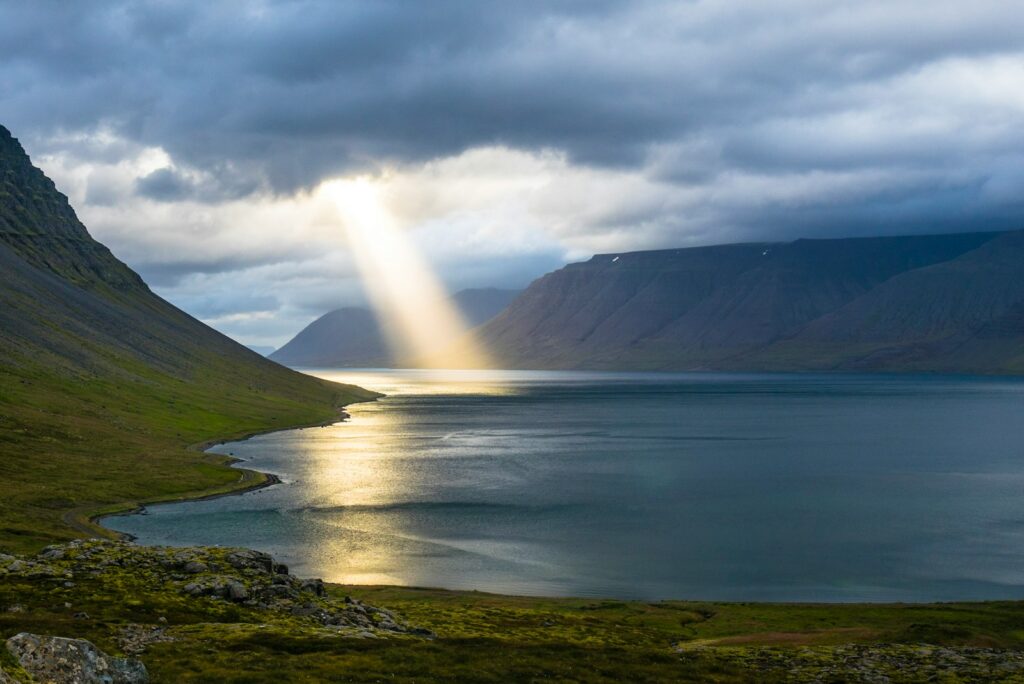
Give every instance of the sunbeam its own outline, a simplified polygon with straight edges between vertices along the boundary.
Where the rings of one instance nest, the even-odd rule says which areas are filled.
[[[323,185],[320,190],[335,203],[363,282],[396,358],[411,366],[442,368],[466,367],[485,368],[489,366],[487,355],[471,334],[461,314],[452,303],[444,286],[407,234],[397,223],[380,197],[380,189],[368,178],[356,178],[332,181]]]

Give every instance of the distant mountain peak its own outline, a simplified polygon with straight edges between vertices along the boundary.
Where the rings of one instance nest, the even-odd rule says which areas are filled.
[[[286,344],[269,356],[273,360],[295,367],[385,367],[408,364],[410,360],[396,359],[389,346],[387,331],[372,309],[361,307],[344,307],[326,313],[311,323]],[[519,291],[489,287],[464,289],[454,294],[451,298],[469,326],[474,327],[494,317],[518,295]]]

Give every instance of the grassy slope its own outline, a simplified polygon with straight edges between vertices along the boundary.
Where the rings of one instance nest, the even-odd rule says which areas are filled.
[[[332,420],[341,405],[374,397],[373,393],[304,376],[267,361],[192,318],[153,294],[142,280],[89,235],[62,194],[30,161],[16,140],[0,126],[0,550],[24,551],[79,534],[90,511],[141,501],[255,484],[259,479],[227,467],[222,460],[188,448],[192,444],[275,428]]]
[[[239,379],[215,378],[198,382],[187,382],[153,372],[141,374],[150,382],[121,383],[95,378],[72,381],[51,375],[45,367],[22,368],[17,374],[0,371],[0,547],[9,551],[25,551],[78,534],[65,521],[69,514],[87,518],[94,509],[132,506],[136,502],[184,496],[201,491],[232,488],[240,483],[240,471],[225,466],[223,457],[207,455],[188,446],[202,441],[234,437],[272,428],[326,421],[336,417],[336,407],[366,395],[322,384],[312,385],[305,400],[249,389]]]

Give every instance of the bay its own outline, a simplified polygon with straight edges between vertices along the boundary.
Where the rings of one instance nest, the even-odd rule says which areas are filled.
[[[244,466],[279,475],[284,484],[238,496],[150,507],[147,514],[107,518],[105,524],[149,544],[249,546],[271,552],[301,576],[318,576],[332,582],[432,586],[517,594],[773,601],[927,601],[1024,597],[1024,383],[1018,379],[937,376],[688,374],[502,371],[327,370],[308,372],[387,393],[380,401],[350,407],[351,420],[327,427],[281,431],[213,448],[244,460]]]

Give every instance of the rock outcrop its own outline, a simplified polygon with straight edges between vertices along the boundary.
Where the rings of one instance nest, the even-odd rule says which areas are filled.
[[[149,681],[147,670],[139,660],[107,656],[87,640],[21,633],[7,639],[6,647],[22,667],[35,681],[59,684],[143,684]]]
[[[0,557],[0,577],[11,576],[62,583],[73,588],[76,579],[122,573],[154,590],[170,592],[197,600],[225,602],[260,611],[268,611],[301,619],[349,636],[381,636],[389,634],[432,636],[429,631],[409,626],[389,610],[369,605],[348,597],[338,599],[331,597],[323,580],[297,577],[266,553],[240,548],[191,547],[185,548],[140,546],[126,541],[78,540],[47,547],[34,557],[23,558],[7,555]],[[146,639],[169,640],[160,627],[141,632],[128,642],[146,644]]]

